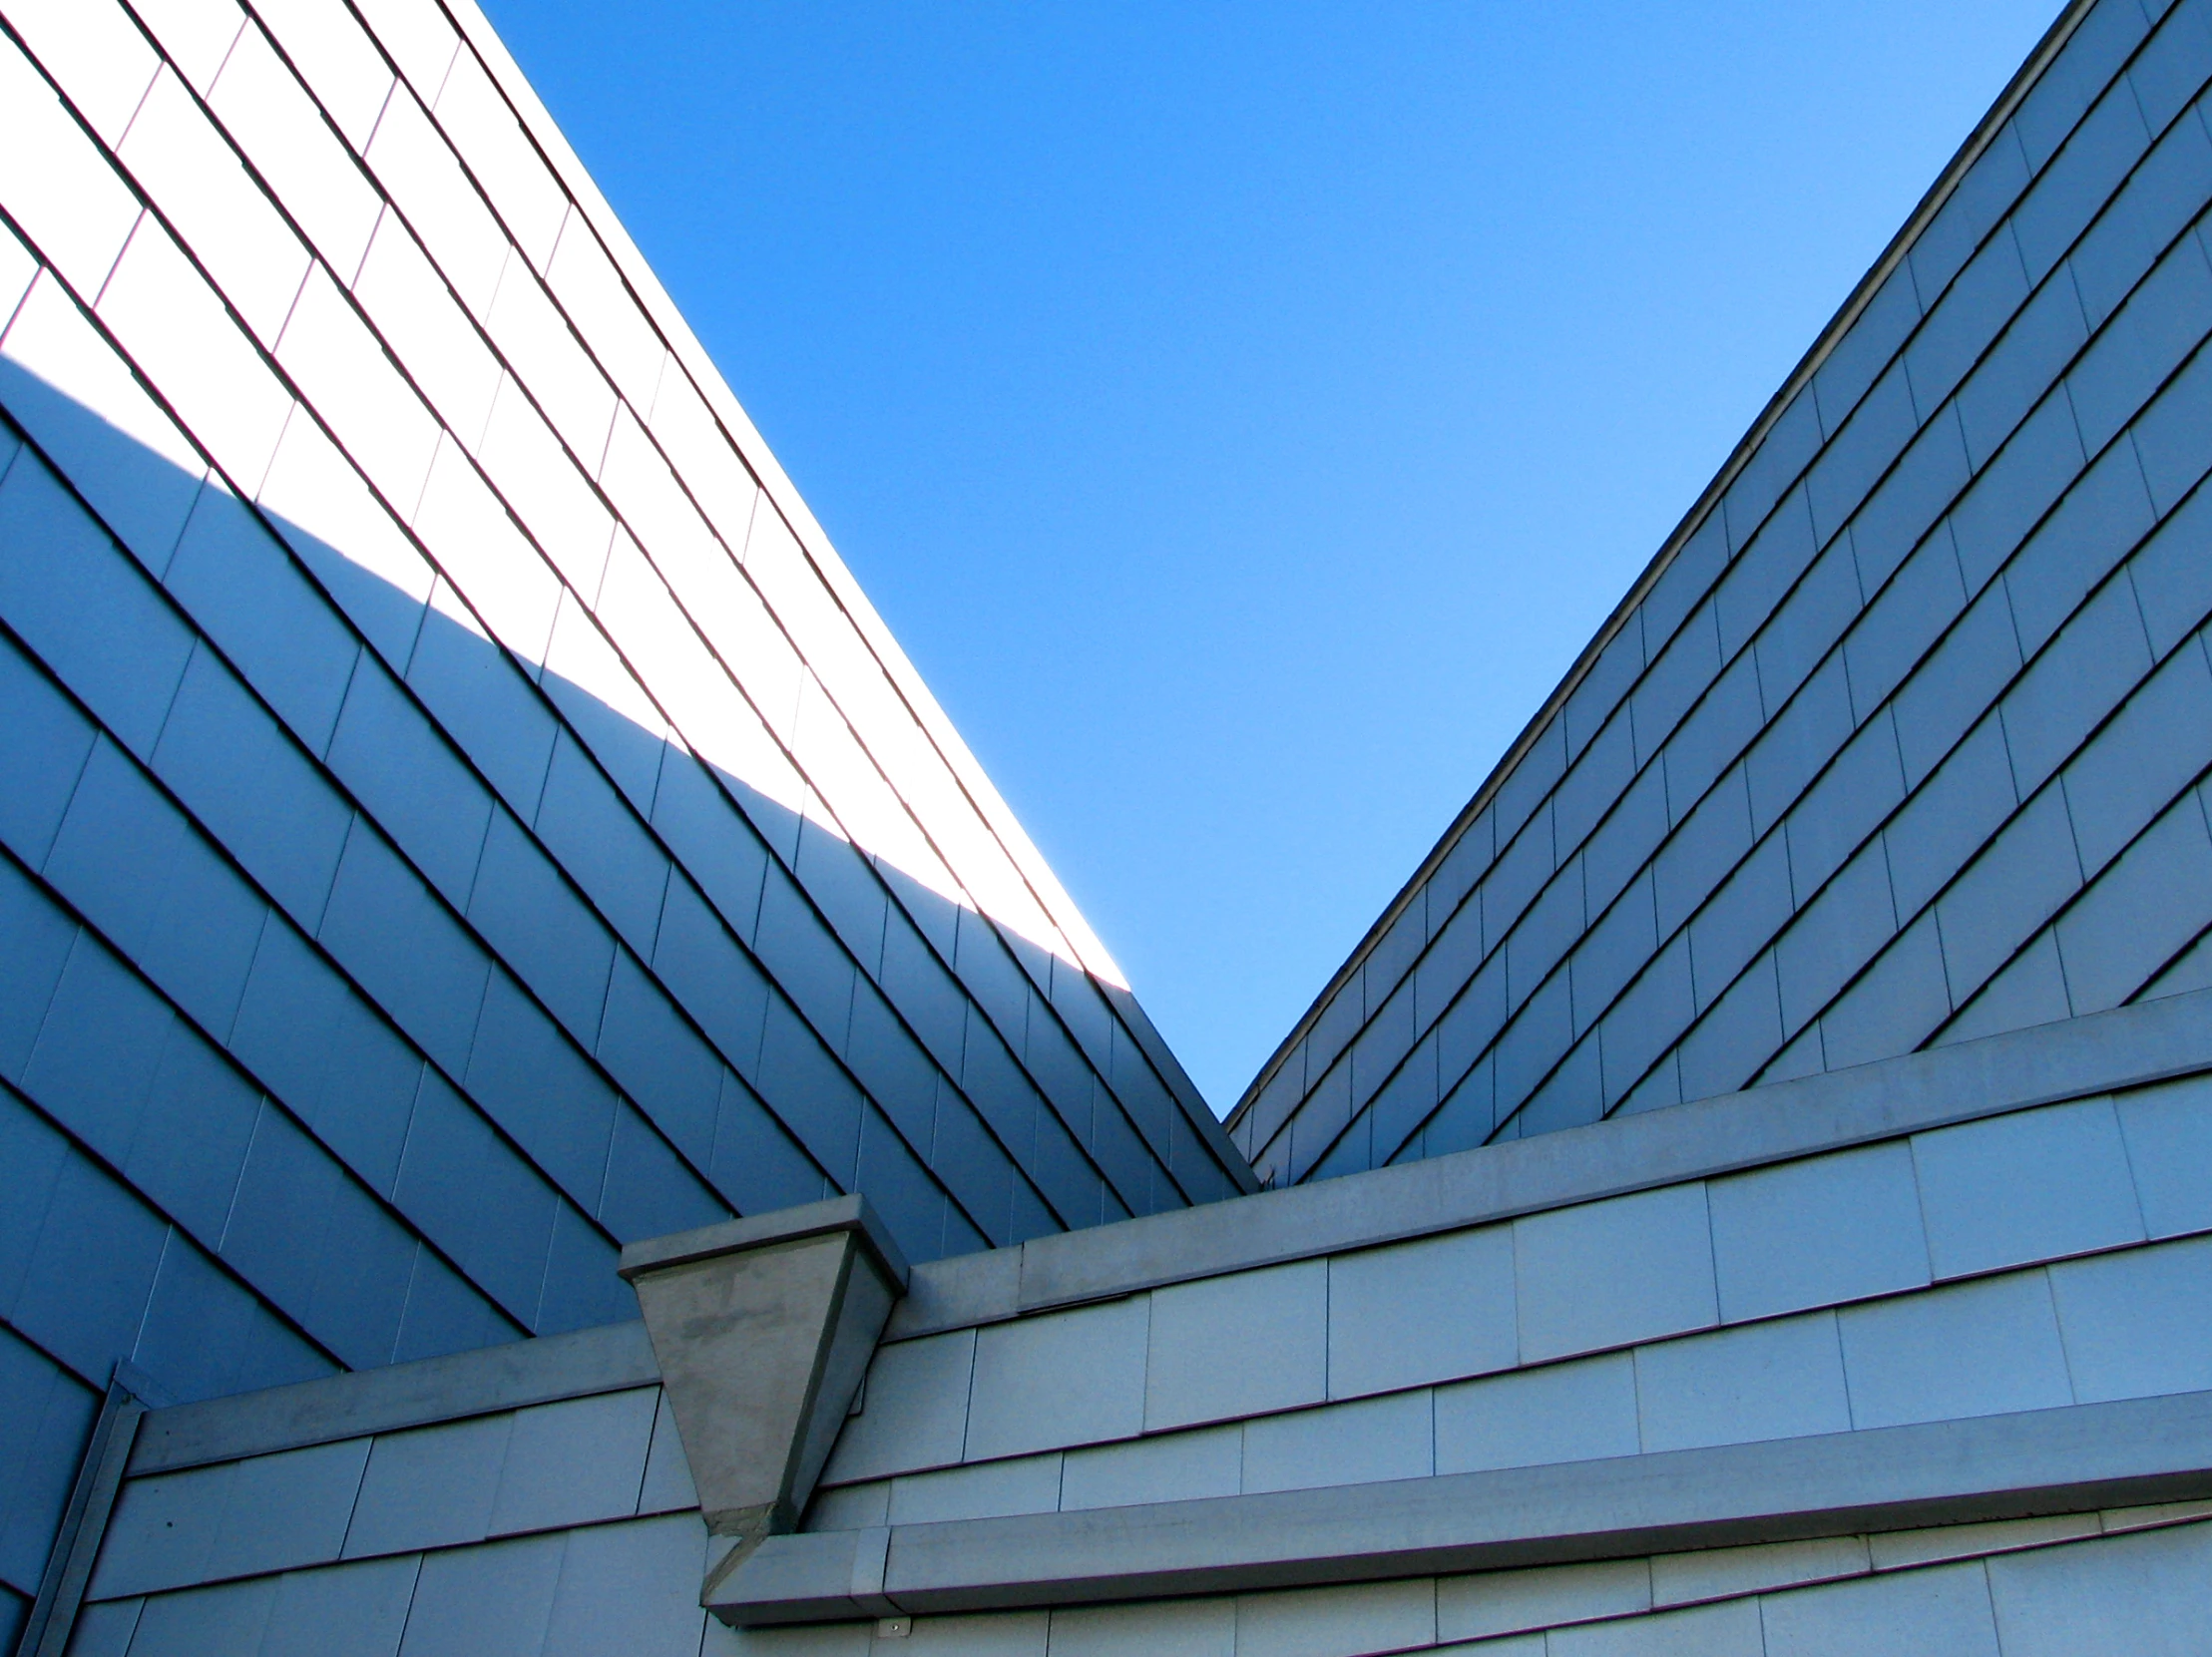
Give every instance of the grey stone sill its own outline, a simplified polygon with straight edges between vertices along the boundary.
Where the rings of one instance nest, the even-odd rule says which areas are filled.
[[[1391,1482],[1073,1512],[770,1537],[715,1590],[708,1605],[724,1622],[747,1626],[1217,1593],[1585,1561],[2186,1500],[2212,1495],[2212,1392],[1747,1445]]]
[[[2201,991],[1819,1075],[1422,1161],[1030,1241],[1020,1246],[918,1265],[883,1337],[888,1342],[995,1322],[1180,1282],[1416,1237],[1804,1156],[2212,1068],[2212,991]]]
[[[642,1322],[633,1321],[154,1411],[141,1424],[128,1471],[136,1476],[656,1384],[662,1379]]]

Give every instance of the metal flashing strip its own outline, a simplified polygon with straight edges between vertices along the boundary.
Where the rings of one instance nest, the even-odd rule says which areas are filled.
[[[884,1339],[908,1339],[1218,1275],[1418,1237],[1796,1158],[2212,1068],[2212,991],[2200,991],[1735,1093],[1425,1160],[1045,1238],[1007,1249],[918,1265]]]
[[[62,1657],[68,1649],[133,1447],[149,1410],[133,1388],[143,1380],[129,1363],[119,1364],[105,1395],[17,1650],[20,1657]]]
[[[2212,1493],[2212,1392],[2145,1400],[1369,1485],[770,1538],[718,1587],[708,1608],[737,1627],[838,1620],[896,1612],[936,1614],[1243,1591],[1565,1563],[2194,1499]]]
[[[633,1321],[148,1412],[128,1467],[132,1477],[536,1405],[659,1384],[661,1375],[642,1321]]]

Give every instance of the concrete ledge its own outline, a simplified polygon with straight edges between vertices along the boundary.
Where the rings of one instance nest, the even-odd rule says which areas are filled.
[[[885,1226],[861,1195],[851,1194],[629,1244],[621,1252],[618,1273],[632,1283],[641,1275],[743,1250],[841,1232],[855,1233],[876,1258],[888,1278],[903,1289],[911,1269]]]
[[[1073,1512],[771,1537],[715,1589],[708,1605],[722,1620],[741,1626],[1228,1592],[1580,1561],[2199,1498],[2212,1493],[2212,1392],[1730,1447],[1372,1484]]]
[[[918,1267],[884,1339],[905,1339],[1209,1276],[1420,1236],[1821,1152],[2212,1068],[2212,991],[2203,991],[1523,1140],[1071,1233]]]
[[[567,1334],[505,1344],[454,1355],[154,1411],[142,1421],[128,1470],[134,1476],[660,1383],[661,1376],[643,1322],[634,1321]]]

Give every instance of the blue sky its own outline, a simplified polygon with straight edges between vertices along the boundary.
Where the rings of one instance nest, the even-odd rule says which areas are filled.
[[[994,4],[490,0],[493,20],[889,623],[1108,946],[1215,1108],[1224,1111],[1494,764],[2051,20],[2056,0],[1868,0],[1820,6],[1726,3]]]

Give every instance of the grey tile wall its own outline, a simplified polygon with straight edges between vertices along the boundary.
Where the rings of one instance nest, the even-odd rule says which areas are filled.
[[[693,1601],[700,1546],[696,1520],[654,1519],[92,1605],[72,1649],[88,1657],[183,1657],[208,1650],[263,1657],[334,1651],[341,1657],[397,1657],[397,1653],[633,1651],[651,1657],[881,1657],[897,1652],[992,1657],[1329,1657],[1433,1649],[1511,1657],[1558,1654],[1746,1653],[1748,1657],[1868,1657],[1904,1649],[2007,1657],[2109,1649],[2114,1627],[2128,1630],[2131,1650],[2191,1652],[2207,1608],[2203,1569],[2212,1535],[2198,1512],[2121,1509],[2036,1520],[1525,1569],[1187,1599],[905,1619],[735,1631],[705,1621]],[[527,1593],[553,1614],[494,1618],[484,1606]]]
[[[11,1620],[39,1577],[60,1477],[120,1357],[181,1400],[632,1316],[611,1264],[623,1241],[860,1188],[917,1260],[1226,1195],[1250,1177],[1128,994],[941,894],[1035,854],[960,791],[967,759],[844,577],[785,523],[766,457],[607,224],[503,82],[480,15],[431,0],[262,6],[0,3],[0,1128],[23,1152],[0,1158],[0,1331],[11,1419],[39,1423],[0,1492],[0,1606]],[[905,827],[863,850],[837,817],[861,802]],[[970,846],[954,888],[916,822]],[[721,763],[737,727],[760,730],[760,766]]]
[[[2204,495],[2212,317],[2212,140],[2201,95],[2212,72],[2212,5],[2097,0],[1766,433],[1516,765],[1496,779],[1397,913],[1255,1081],[1230,1124],[1260,1174],[1278,1184],[1348,1172],[2094,1011],[2199,981],[2160,977],[2212,927],[2212,835],[2196,785],[2212,762]]]
[[[1402,1477],[1822,1434],[2212,1387],[2212,1338],[2196,1338],[2212,1288],[2212,1223],[2199,1174],[2212,1077],[2193,1075],[1429,1236],[1221,1276],[884,1345],[825,1470],[827,1489],[806,1520],[816,1530],[883,1522],[882,1512],[991,1511],[994,1500],[1063,1509]]]

